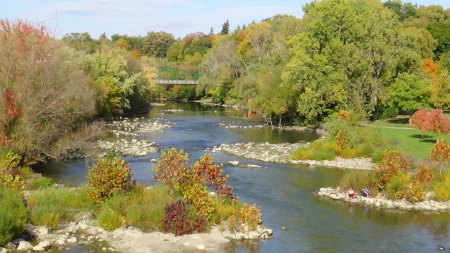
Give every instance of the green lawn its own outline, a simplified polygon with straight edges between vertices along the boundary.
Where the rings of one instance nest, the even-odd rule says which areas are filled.
[[[437,138],[435,133],[431,132],[424,132],[423,134],[424,136],[422,140],[422,132],[418,130],[411,128],[408,123],[409,116],[400,116],[391,119],[381,120],[370,122],[367,121],[361,122],[361,125],[369,127],[374,127],[379,128],[382,133],[389,139],[394,140],[400,150],[408,154],[413,157],[418,158],[429,158],[429,153]],[[447,134],[443,135],[442,133],[439,137],[440,140],[442,138],[446,140],[446,143],[450,143],[450,136]]]

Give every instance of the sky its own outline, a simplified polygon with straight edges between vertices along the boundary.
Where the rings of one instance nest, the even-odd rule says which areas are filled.
[[[208,34],[213,27],[215,33],[220,32],[224,23],[229,20],[230,30],[234,30],[237,26],[247,25],[253,21],[258,22],[278,14],[287,14],[301,18],[303,15],[302,6],[312,0],[200,0],[0,0],[0,19],[7,19],[11,21],[19,19],[46,25],[56,38],[62,38],[65,34],[79,32],[79,33],[88,32],[92,38],[98,38],[103,32],[109,37],[114,34],[134,36],[144,36],[151,31],[164,31],[170,33],[177,38],[181,38],[190,33],[201,32]],[[445,9],[450,8],[450,0],[412,0],[402,2],[409,2],[420,5],[441,5]]]

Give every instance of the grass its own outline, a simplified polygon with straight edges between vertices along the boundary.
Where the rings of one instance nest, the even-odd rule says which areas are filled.
[[[409,116],[402,115],[391,119],[374,121],[375,122],[361,122],[361,125],[369,127],[376,127],[388,139],[394,141],[400,151],[407,153],[411,157],[423,159],[429,159],[429,153],[437,138],[436,134],[432,132],[424,132],[422,137],[422,132],[418,130],[411,128],[408,123]],[[446,143],[450,143],[450,135],[441,134],[438,139],[444,139]]]
[[[74,189],[64,188],[49,187],[35,191],[29,196],[27,204],[28,209],[30,212],[30,218],[32,223],[36,225],[44,225],[56,229],[61,221],[72,221],[80,209],[87,209],[89,205],[90,201],[84,188],[78,188]]]

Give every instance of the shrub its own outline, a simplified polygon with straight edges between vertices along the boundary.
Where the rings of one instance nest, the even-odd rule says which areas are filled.
[[[29,168],[21,167],[20,164],[21,157],[17,154],[13,152],[4,150],[0,154],[0,186],[4,186],[12,188],[19,190],[23,190],[24,184],[23,177],[20,175],[25,175],[29,176]],[[24,171],[26,173],[20,173]]]
[[[391,176],[390,180],[386,183],[384,190],[385,193],[388,198],[396,200],[400,199],[408,197],[407,196],[408,186],[411,182],[411,177],[408,175],[404,173],[399,172]]]
[[[421,184],[413,181],[413,182],[409,184],[406,190],[406,200],[410,201],[408,202],[414,203],[422,201],[425,199],[426,193],[425,187]]]
[[[342,148],[346,147],[347,146],[352,147],[355,145],[356,141],[354,128],[349,125],[347,120],[340,118],[332,118],[327,122],[326,122],[325,126],[327,130],[327,139],[331,141],[337,141],[341,147]]]
[[[225,220],[229,220],[229,218],[233,215],[234,211],[238,206],[238,204],[237,203],[226,200],[225,201],[217,198],[213,198],[213,202],[212,205],[214,209],[210,219],[210,222],[214,224],[218,224],[222,221]]]
[[[335,159],[336,156],[332,149],[321,149],[319,150],[315,150],[313,151],[313,155],[312,159],[315,160],[320,161],[327,160],[331,160]]]
[[[130,166],[124,162],[116,152],[110,150],[104,157],[99,159],[88,172],[88,193],[91,199],[95,201],[102,201],[121,191],[127,190],[131,185],[131,178],[132,174],[130,171]]]
[[[434,198],[438,201],[446,201],[450,200],[450,170],[447,170],[443,175],[441,180],[435,182],[433,186],[434,194]]]
[[[97,216],[97,221],[100,226],[105,229],[109,231],[112,231],[126,224],[126,221],[124,216],[120,214],[120,212],[111,208],[107,206],[103,206]]]
[[[375,174],[373,170],[348,170],[346,172],[341,179],[339,184],[340,188],[344,189],[348,189],[350,187],[356,190],[365,188],[366,186],[374,196],[376,194],[378,190]]]
[[[171,189],[175,189],[178,187],[177,184],[181,184],[187,180],[187,171],[188,155],[183,150],[177,151],[174,147],[167,152],[162,149],[161,159],[158,164],[154,169],[153,179],[157,182],[162,182],[168,185]]]
[[[357,157],[360,153],[358,148],[352,148],[346,147],[340,152],[340,156],[348,159]]]
[[[208,221],[214,209],[212,205],[212,198],[208,190],[204,185],[197,183],[193,183],[191,184],[187,184],[183,186],[180,190],[184,199],[186,203],[193,206],[197,213],[199,215],[203,217]]]
[[[33,189],[40,189],[49,187],[53,185],[54,183],[52,179],[51,178],[43,177],[42,178],[38,178],[33,180],[31,183]]]
[[[202,232],[205,230],[207,222],[204,218],[195,214],[195,212],[189,211],[186,204],[183,200],[180,200],[170,203],[164,208],[165,214],[163,220],[163,228],[165,232],[169,232],[173,233],[178,236],[195,232]]]
[[[147,190],[143,189],[143,186],[138,184],[130,190],[130,197],[125,209],[126,215],[125,214],[127,224],[141,229],[147,231],[162,228],[162,222],[164,215],[164,207],[173,200],[170,194],[170,190],[165,184],[158,184]]]
[[[256,227],[261,221],[261,213],[259,209],[256,205],[257,204],[250,205],[246,203],[243,204],[243,205],[233,210],[233,212],[229,219],[230,225],[230,229],[233,230],[239,230],[240,226],[243,225],[248,225],[249,229],[256,229]],[[241,232],[245,232],[247,231],[243,231]]]
[[[293,160],[294,159],[301,160],[309,160],[313,158],[313,153],[312,149],[303,147],[299,147],[292,155]]]
[[[1,246],[12,240],[14,237],[18,236],[23,232],[23,228],[26,222],[27,218],[26,208],[25,208],[21,194],[16,190],[5,187],[0,187],[0,246]]]
[[[387,151],[383,152],[382,156],[382,160],[378,163],[378,167],[374,170],[377,176],[378,186],[381,190],[388,183],[395,174],[401,173],[405,174],[410,169],[410,163],[407,159],[404,154],[397,150]]]
[[[67,219],[66,212],[66,208],[58,205],[59,206],[45,205],[39,205],[34,208],[33,209],[30,216],[31,220],[31,222],[35,225],[39,225],[48,227],[53,228],[55,229],[59,227],[60,222]]]

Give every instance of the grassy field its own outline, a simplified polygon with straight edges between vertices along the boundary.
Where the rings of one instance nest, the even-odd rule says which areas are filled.
[[[399,116],[391,119],[374,121],[373,122],[369,121],[361,122],[360,125],[368,127],[379,128],[382,133],[389,139],[394,141],[397,145],[400,150],[406,153],[415,158],[423,158],[421,159],[429,158],[429,154],[430,150],[436,141],[437,137],[435,133],[431,132],[424,132],[422,137],[422,132],[418,130],[411,128],[408,123],[409,116]],[[439,139],[445,139],[446,143],[450,143],[450,136],[446,134],[439,135]]]

